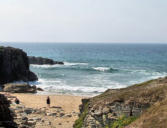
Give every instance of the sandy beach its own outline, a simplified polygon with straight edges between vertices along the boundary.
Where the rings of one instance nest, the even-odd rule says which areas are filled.
[[[44,114],[28,114],[28,117],[31,118],[41,118],[41,120],[46,120],[42,122],[44,123],[40,123],[36,125],[36,128],[72,128],[74,122],[78,117],[79,110],[79,106],[81,103],[81,99],[84,98],[79,96],[61,95],[50,95],[51,104],[50,108],[48,108],[46,103],[46,99],[48,95],[44,95],[26,94],[20,94],[14,93],[16,94],[9,94],[12,96],[16,96],[20,101],[20,105],[24,105],[26,108],[41,109],[41,110],[44,109],[46,110],[48,115]],[[56,111],[60,111],[58,116],[50,116],[49,113],[53,114],[54,113],[59,113]],[[60,116],[63,112],[64,116]]]

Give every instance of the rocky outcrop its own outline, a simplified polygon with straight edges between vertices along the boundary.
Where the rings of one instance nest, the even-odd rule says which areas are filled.
[[[36,75],[32,72],[29,69],[29,61],[26,53],[20,49],[18,49],[10,47],[4,47],[0,46],[0,84],[3,84],[15,81],[33,81],[38,79]]]
[[[72,118],[76,118],[78,115],[78,113],[74,111],[69,112],[65,111],[62,107],[58,106],[51,106],[50,108],[46,107],[35,107],[33,108],[29,106],[29,107],[23,103],[21,99],[19,104],[16,104],[16,98],[19,99],[19,98],[14,95],[13,95],[10,93],[3,93],[3,97],[4,96],[6,100],[8,99],[7,105],[8,104],[10,100],[10,106],[9,108],[11,113],[13,114],[7,115],[9,113],[2,112],[0,116],[0,119],[2,119],[2,117],[5,117],[5,121],[10,119],[11,117],[13,124],[16,124],[17,128],[50,128],[57,127],[55,124],[58,124],[58,127],[61,127],[64,128],[64,126],[70,128],[71,128],[72,124],[70,121]],[[0,127],[2,126],[6,128],[15,128],[8,124],[6,125],[1,125],[1,121],[0,123]],[[0,111],[1,109],[1,100],[2,98],[0,96]],[[67,121],[63,122],[62,123],[62,118],[64,121],[64,119]],[[4,104],[5,108],[7,108],[5,105],[7,103],[2,103]],[[8,122],[9,124],[9,121]]]
[[[80,111],[81,113],[79,118],[74,125],[74,128],[99,128],[106,127],[119,128],[127,125],[144,113],[146,110],[155,104],[167,99],[166,93],[167,91],[167,76],[166,78],[162,78],[154,80],[152,80],[139,84],[134,85],[126,88],[120,89],[111,89],[98,96],[88,99],[86,99],[82,100],[82,104],[80,107]],[[157,115],[156,119],[158,120],[159,118]],[[126,124],[119,124],[121,123],[125,122],[124,123]],[[124,116],[124,118],[120,117]]]
[[[49,64],[50,65],[59,64],[63,65],[64,63],[63,62],[55,61],[51,59],[40,57],[29,56],[29,58],[28,56],[30,64],[36,64],[40,65]]]
[[[17,126],[15,122],[14,123],[14,118],[13,117],[14,113],[10,110],[9,105],[10,107],[10,101],[8,101],[8,99],[2,94],[0,94],[0,127],[5,128],[17,128]]]
[[[31,86],[27,84],[17,84],[11,83],[13,84],[5,84],[3,90],[5,92],[20,93],[36,93],[37,91],[37,90],[36,86]]]

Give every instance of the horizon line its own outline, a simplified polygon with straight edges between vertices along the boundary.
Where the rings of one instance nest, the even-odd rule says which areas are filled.
[[[76,43],[81,44],[85,44],[83,43],[88,44],[167,44],[167,42],[130,42],[132,41],[128,42],[75,42],[77,41],[73,42],[69,41],[71,42],[63,42],[59,41],[61,42],[54,41],[56,42],[50,41],[46,42],[48,41],[0,41],[0,43],[73,43],[78,44]]]

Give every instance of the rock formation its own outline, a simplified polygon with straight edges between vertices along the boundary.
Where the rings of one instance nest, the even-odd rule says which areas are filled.
[[[149,115],[150,109],[147,113],[147,117],[145,113],[145,119],[141,118],[140,123],[137,123],[131,127],[126,126],[128,127],[126,128],[137,128],[137,126],[140,125],[138,128],[144,128],[149,127],[153,128],[155,126],[157,126],[154,128],[165,126],[166,118],[167,114],[164,113],[159,115],[165,115],[160,119],[158,115],[158,111],[155,116],[155,110],[164,110],[165,107],[160,109],[160,106],[162,107],[162,104],[167,106],[167,94],[166,96],[167,88],[167,77],[165,78],[160,78],[155,80],[151,80],[143,83],[134,85],[126,88],[120,89],[110,89],[98,96],[88,99],[83,99],[82,101],[82,105],[80,105],[80,115],[79,119],[75,122],[74,127],[75,128],[100,128],[105,127],[120,128],[130,124],[132,122],[139,117],[143,115],[145,111],[147,111],[150,107],[152,111],[153,109],[153,116]],[[160,124],[152,125],[153,120],[155,120],[156,119],[155,123],[156,122],[160,122],[158,123]],[[160,104],[158,109],[155,104],[156,104]],[[144,121],[146,120],[151,123],[148,124]],[[150,119],[147,119],[148,115],[150,116]]]
[[[63,62],[55,61],[51,59],[40,57],[29,56],[29,58],[28,56],[30,64],[39,64],[37,65],[49,64],[50,65],[59,64],[63,65],[64,63]]]
[[[36,93],[37,91],[37,90],[36,86],[31,86],[27,84],[17,84],[11,83],[13,84],[5,84],[3,90],[5,92],[20,93]]]
[[[9,108],[10,104],[10,100],[9,102],[8,99],[2,94],[0,94],[0,127],[5,128],[17,128],[17,127],[16,123],[14,123],[13,114],[14,114]]]
[[[36,75],[32,72],[29,69],[29,61],[26,53],[20,49],[18,49],[10,47],[4,47],[0,46],[0,84],[3,84],[15,81],[33,81],[38,79]]]

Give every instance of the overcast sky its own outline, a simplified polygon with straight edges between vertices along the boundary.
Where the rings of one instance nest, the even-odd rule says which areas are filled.
[[[167,0],[0,0],[0,41],[17,42],[81,42],[158,42],[162,43],[167,42]]]

